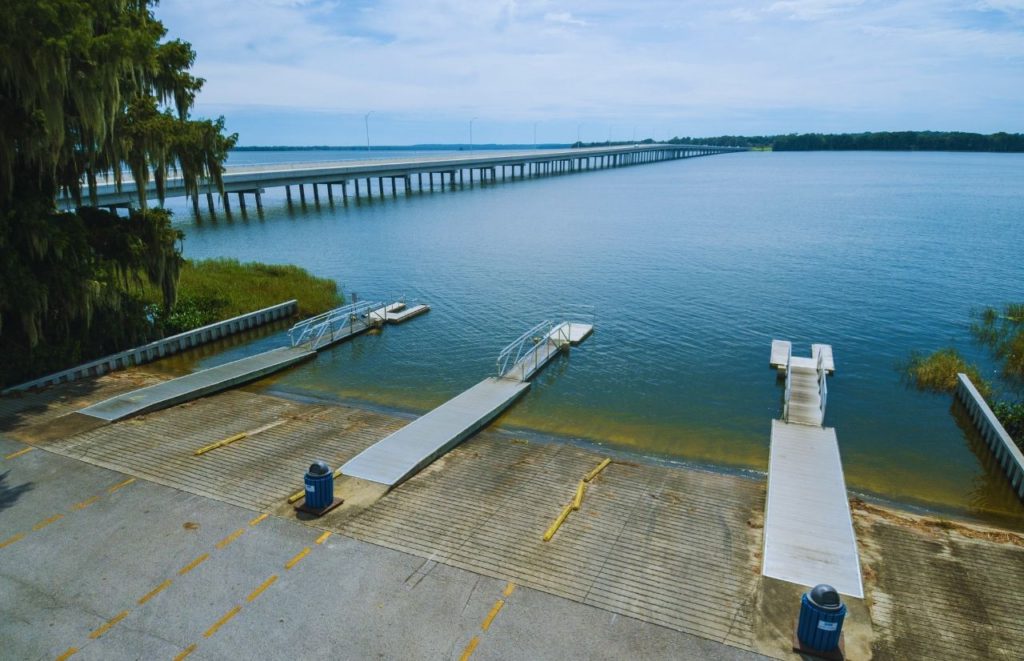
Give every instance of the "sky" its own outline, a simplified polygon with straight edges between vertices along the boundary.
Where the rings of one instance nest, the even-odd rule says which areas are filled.
[[[1024,0],[778,0],[769,2],[704,0],[164,0],[155,9],[171,37],[190,41],[198,54],[193,72],[207,80],[193,114],[200,117],[225,116],[229,130],[240,133],[239,145],[366,145],[394,145],[430,143],[521,144],[743,134],[901,130],[1024,131]]]

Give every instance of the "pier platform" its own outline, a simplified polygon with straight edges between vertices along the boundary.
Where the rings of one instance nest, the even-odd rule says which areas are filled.
[[[581,342],[593,332],[593,325],[564,322],[556,325],[545,322],[529,331],[503,350],[501,357],[510,355],[518,358],[510,368],[499,372],[500,376],[488,378],[373,445],[340,467],[341,475],[381,484],[391,488],[399,484],[479,430],[506,409],[530,387],[529,379],[536,374],[565,347]]]
[[[171,406],[207,395],[260,378],[315,356],[317,351],[299,347],[283,347],[129,392],[121,394],[82,409],[78,413],[111,422]]]
[[[835,430],[774,420],[772,426],[764,534],[762,575],[806,586],[828,583],[841,593],[852,597],[864,598],[857,548]]]
[[[380,323],[386,323],[397,324],[429,311],[430,307],[425,304],[420,304],[408,305],[404,302],[399,301],[388,305],[371,312],[369,316],[370,320]]]
[[[400,483],[474,433],[503,411],[530,387],[528,382],[491,377],[485,380],[363,451],[341,467],[342,474],[392,487]]]

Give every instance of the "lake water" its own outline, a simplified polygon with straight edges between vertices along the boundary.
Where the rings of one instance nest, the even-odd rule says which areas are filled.
[[[298,264],[368,299],[416,298],[433,306],[425,317],[340,346],[269,381],[275,390],[424,412],[492,373],[500,349],[538,321],[568,316],[594,318],[595,336],[548,368],[500,424],[677,460],[743,470],[766,470],[771,418],[781,416],[782,388],[767,364],[772,338],[791,339],[797,355],[809,355],[811,341],[832,344],[838,370],[830,381],[826,423],[837,429],[848,485],[856,492],[1024,527],[1024,510],[951,408],[951,396],[920,393],[903,385],[897,365],[912,351],[955,345],[993,373],[997,368],[969,338],[970,311],[1021,299],[1024,196],[1024,155],[924,153],[747,153],[405,195],[330,206],[322,193],[320,206],[287,206],[282,189],[267,190],[264,214],[232,215],[195,219],[183,204],[177,214],[187,258],[219,257]],[[365,158],[360,152],[245,152],[232,155],[232,164]]]

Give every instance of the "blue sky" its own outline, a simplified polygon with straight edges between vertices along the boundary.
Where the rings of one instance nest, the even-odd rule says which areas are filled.
[[[915,129],[1024,132],[1024,0],[779,0],[775,1],[605,0],[379,0],[162,0],[156,11],[171,35],[191,42],[198,53],[195,72],[207,80],[194,114],[201,116],[224,115],[243,145],[365,144],[366,112],[372,144],[468,143],[471,119],[474,143],[533,143],[562,142],[655,137]]]

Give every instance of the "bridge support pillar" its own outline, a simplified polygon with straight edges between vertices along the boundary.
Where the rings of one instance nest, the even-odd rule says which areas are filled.
[[[347,180],[343,180],[341,183],[342,188],[343,202],[346,205],[348,201],[347,184]]]
[[[315,204],[319,207],[320,202],[318,190],[318,184],[316,183],[311,184],[313,192],[314,200]]]
[[[225,212],[230,214],[230,199],[228,193],[224,193],[222,197]]]
[[[288,204],[291,205],[292,203],[292,194],[290,184],[289,186],[285,186],[286,190],[286,196]]]
[[[306,199],[304,189],[304,184],[299,184],[298,187],[300,198],[301,203],[304,207],[306,204]]]
[[[237,194],[239,205],[240,210],[244,212],[246,209],[245,200],[243,191],[239,191]]]
[[[196,192],[191,195],[192,199],[194,215],[198,217],[200,214],[200,209],[198,193]]]
[[[334,202],[333,193],[333,184],[329,182],[326,185],[326,189],[327,191],[329,204],[333,206]]]
[[[392,196],[395,197],[397,196],[396,178],[393,176],[389,179],[391,179],[391,188]]]
[[[257,209],[258,212],[263,213],[263,207],[261,193],[261,189],[255,189],[254,193]]]

